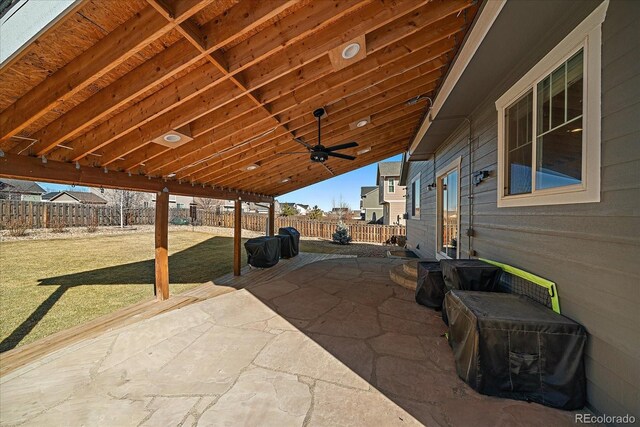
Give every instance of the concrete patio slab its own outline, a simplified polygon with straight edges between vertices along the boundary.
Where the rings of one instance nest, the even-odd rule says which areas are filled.
[[[413,303],[411,292],[392,283],[387,271],[400,261],[354,258],[317,262],[249,287],[178,309],[66,347],[0,378],[0,425],[173,426],[259,425],[264,426],[383,426],[546,425],[572,425],[573,414],[535,404],[480,396],[457,377],[450,348],[442,335],[446,329],[437,313]]]

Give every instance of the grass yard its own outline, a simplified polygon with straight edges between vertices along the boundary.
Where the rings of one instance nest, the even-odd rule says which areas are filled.
[[[0,242],[0,353],[117,310],[137,302],[153,297],[154,279],[154,234],[150,232],[133,232],[129,234],[53,239]],[[169,256],[170,290],[172,294],[180,293],[232,271],[233,238],[186,229],[169,231]],[[343,246],[320,240],[301,240],[300,251],[384,257],[387,247],[373,244],[355,244]],[[246,254],[243,250],[243,264],[246,264]]]
[[[0,243],[0,352],[28,343],[56,332],[84,322],[153,296],[154,262],[154,233],[133,233],[128,235],[98,236],[89,238],[7,242]],[[232,271],[232,238],[191,231],[176,231],[169,234],[169,263],[171,294],[177,294]]]

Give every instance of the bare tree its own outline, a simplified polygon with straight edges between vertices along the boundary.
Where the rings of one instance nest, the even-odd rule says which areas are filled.
[[[120,223],[121,227],[128,224],[128,214],[131,210],[144,207],[144,202],[149,201],[149,197],[147,193],[117,189],[100,189],[96,194],[108,201],[107,204],[115,207],[120,210],[121,215],[121,219]]]
[[[350,219],[350,211],[351,211],[349,203],[345,201],[341,193],[337,201],[333,197],[332,204],[332,210],[331,215],[336,218],[340,221],[344,221],[346,219]]]
[[[222,200],[209,198],[197,197],[193,199],[199,209],[201,209],[206,212],[211,212],[220,213],[226,201]]]

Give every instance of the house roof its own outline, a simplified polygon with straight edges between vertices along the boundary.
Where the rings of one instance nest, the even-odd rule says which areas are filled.
[[[7,154],[0,159],[1,175],[97,187],[131,189],[208,197],[261,202],[406,151],[426,104],[406,102],[419,96],[433,96],[481,3],[474,0],[382,2],[358,1],[310,1],[197,0],[185,2],[146,0],[119,2],[83,0],[3,65],[0,82],[0,148]],[[322,104],[329,114],[322,120],[323,145],[331,146],[351,141],[369,149],[352,161],[331,157],[324,167],[311,161],[294,136],[312,145],[318,142],[317,123],[311,112]],[[166,146],[162,138],[170,133],[182,135],[185,145]],[[342,52],[353,42],[361,46],[354,59],[343,59]],[[358,146],[339,152],[356,156]],[[366,126],[353,126],[364,117],[370,118]],[[46,159],[47,167],[38,167]]]
[[[32,194],[43,194],[46,192],[38,183],[31,181],[22,180],[14,179],[4,179],[0,179],[0,191],[7,192],[23,193]]]
[[[373,191],[377,190],[378,188],[378,186],[365,186],[361,187],[361,194],[360,192],[361,197],[362,197]]]
[[[92,204],[107,204],[107,201],[103,198],[95,194],[90,192],[72,191],[63,191],[59,192],[49,192],[42,196],[43,200],[55,201],[59,197],[64,194],[66,194],[81,203]]]
[[[378,170],[376,183],[379,185],[380,183],[380,177],[400,176],[402,167],[402,162],[397,161],[395,162],[382,162],[378,163]]]

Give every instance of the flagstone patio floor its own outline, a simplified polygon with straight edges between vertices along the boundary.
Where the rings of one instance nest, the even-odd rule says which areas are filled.
[[[303,426],[409,426],[413,425],[444,426],[553,426],[573,424],[573,414],[535,404],[479,395],[456,376],[452,353],[443,335],[446,329],[439,314],[414,303],[412,292],[390,282],[388,270],[402,260],[363,258],[345,258],[316,262],[265,281],[254,282],[241,289],[197,303],[68,346],[0,378],[0,425],[173,426]]]

